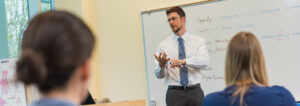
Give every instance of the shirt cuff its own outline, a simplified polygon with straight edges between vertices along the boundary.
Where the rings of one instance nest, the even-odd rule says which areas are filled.
[[[165,71],[166,69],[166,67],[163,67],[163,68],[159,66],[159,70],[161,71]]]
[[[185,59],[185,66],[190,66],[190,59]]]

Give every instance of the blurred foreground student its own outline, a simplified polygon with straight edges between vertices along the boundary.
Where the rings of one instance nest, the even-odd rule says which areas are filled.
[[[33,19],[24,33],[24,37],[22,43],[22,52],[17,64],[17,79],[27,84],[33,84],[37,86],[43,98],[32,103],[31,106],[77,106],[85,100],[87,95],[87,88],[90,76],[90,59],[95,40],[91,30],[78,18],[70,13],[59,11],[53,11],[40,14]]]
[[[203,103],[203,106],[297,106],[294,98],[288,90],[283,87],[277,86],[268,86],[268,80],[265,65],[263,54],[260,44],[256,37],[252,33],[248,32],[240,32],[233,37],[229,43],[227,50],[227,53],[225,67],[225,79],[227,87],[224,91],[213,93],[206,96]]]

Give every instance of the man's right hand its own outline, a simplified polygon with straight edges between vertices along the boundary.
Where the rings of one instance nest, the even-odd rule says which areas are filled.
[[[156,59],[159,63],[160,67],[166,67],[167,66],[167,62],[171,59],[169,58],[167,58],[167,54],[165,53],[160,53],[158,57],[155,53],[154,55]]]

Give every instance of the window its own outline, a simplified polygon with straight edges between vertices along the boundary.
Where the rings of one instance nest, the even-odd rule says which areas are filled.
[[[9,58],[16,57],[18,56],[20,51],[21,47],[20,47],[24,31],[27,26],[29,17],[28,16],[28,4],[27,0],[5,0],[6,19],[7,23],[7,33],[8,51],[8,56]]]
[[[25,30],[29,22],[28,21],[34,17],[39,11],[39,6],[41,10],[41,12],[52,10],[54,10],[54,0],[4,0],[0,0],[0,36],[1,34],[0,38],[0,59],[9,58],[14,58],[19,56],[21,49],[21,42],[23,37],[23,33]],[[39,4],[40,1],[40,6]]]
[[[54,0],[40,0],[41,8],[42,13],[43,12],[51,10],[54,10]]]

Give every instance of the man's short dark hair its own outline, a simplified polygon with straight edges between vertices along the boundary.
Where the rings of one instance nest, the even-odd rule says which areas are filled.
[[[169,9],[166,10],[166,14],[169,15],[171,13],[175,12],[181,17],[185,17],[185,13],[181,7],[177,6],[176,6],[174,7],[173,7]]]

